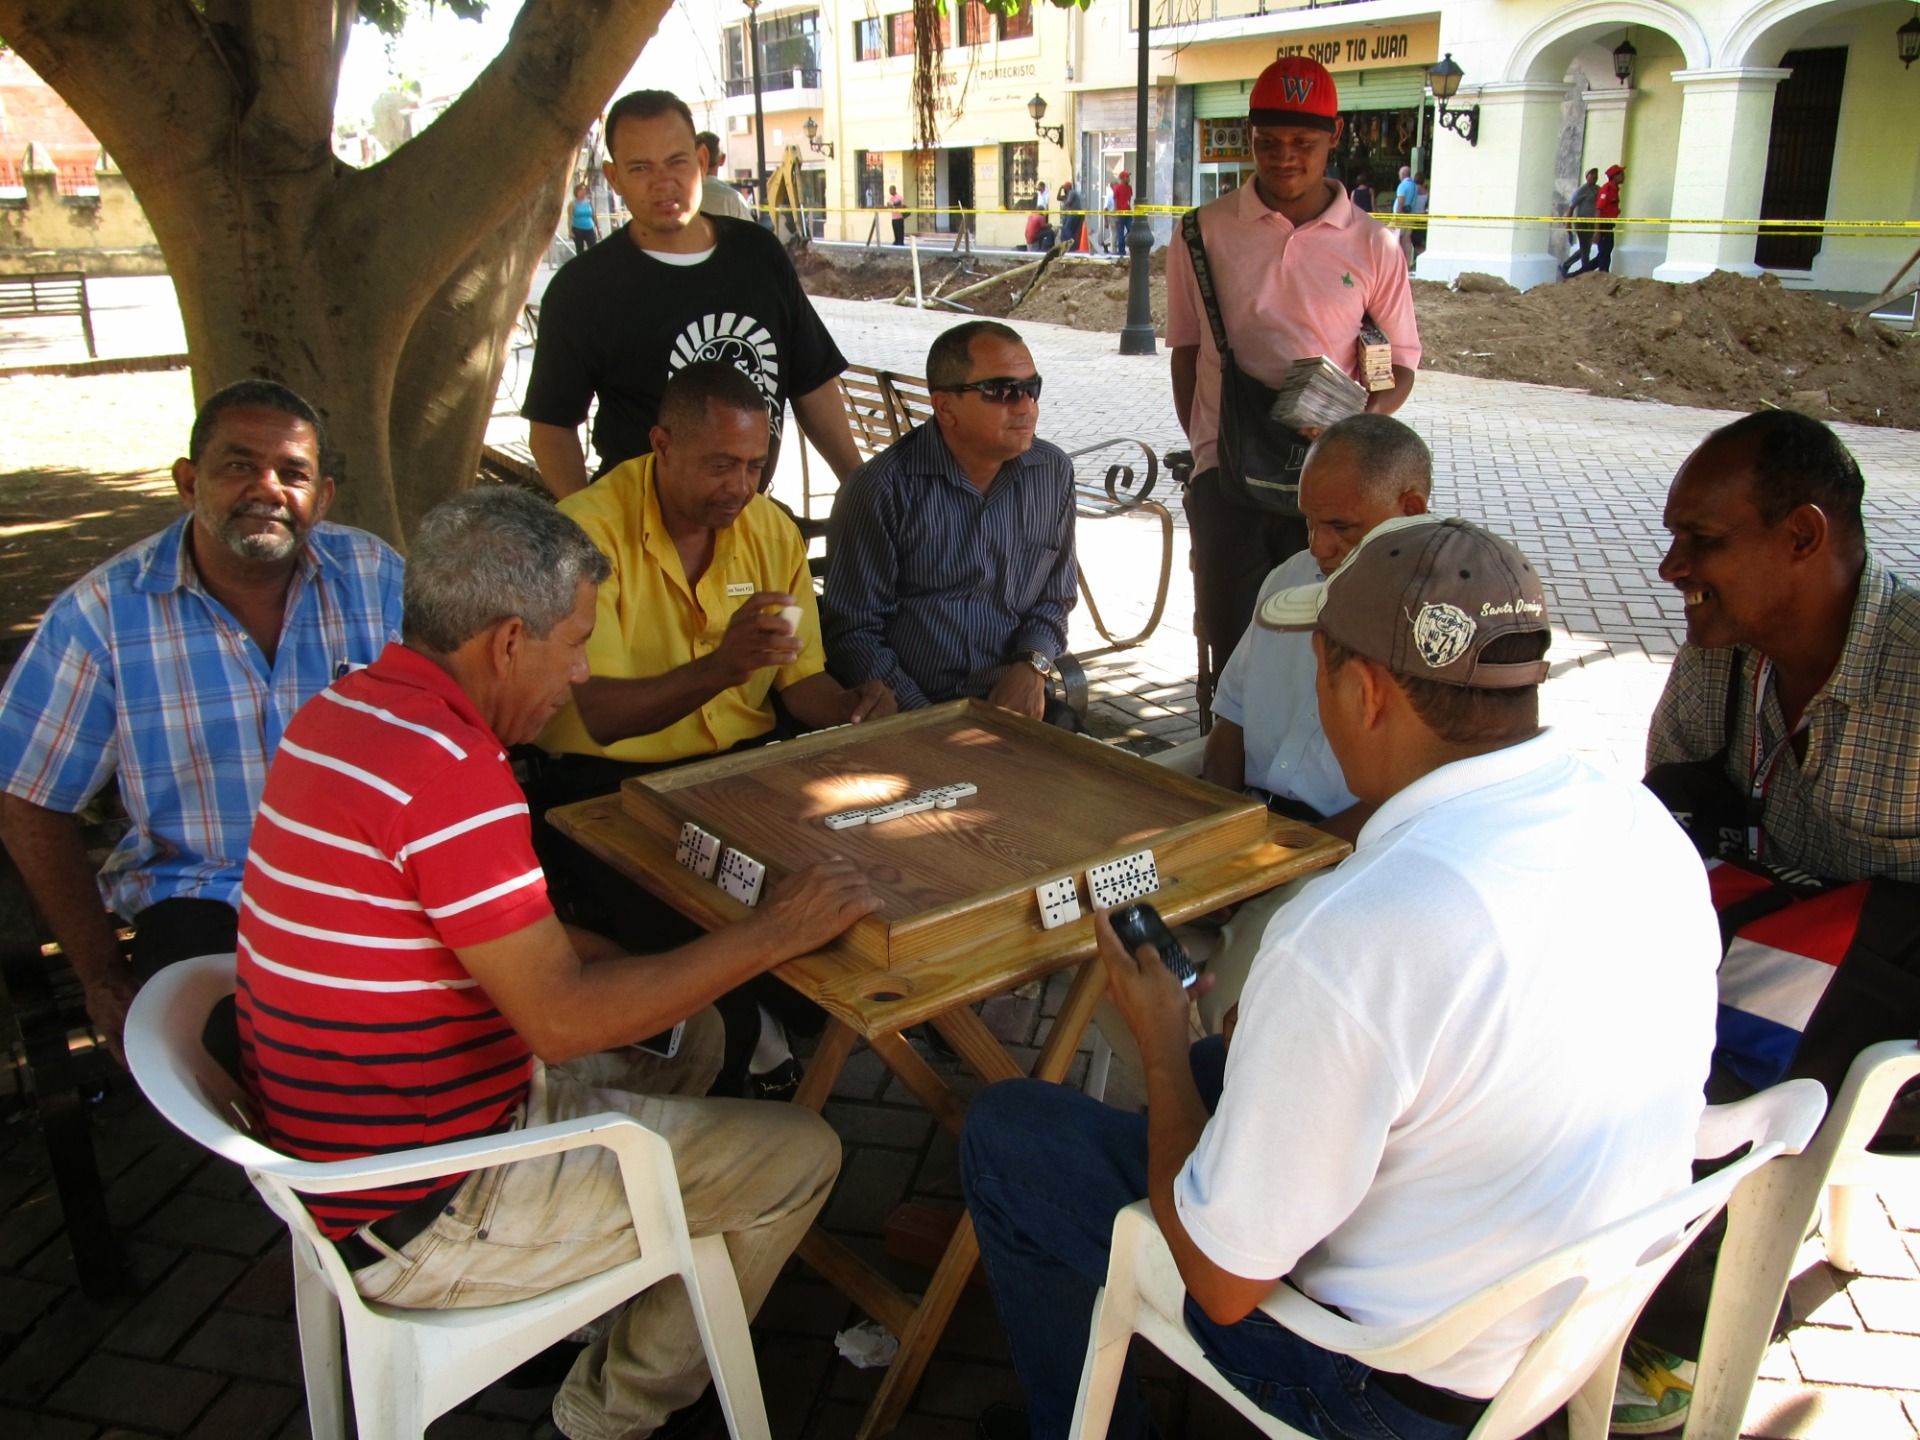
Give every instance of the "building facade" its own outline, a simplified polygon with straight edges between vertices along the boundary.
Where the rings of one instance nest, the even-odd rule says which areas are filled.
[[[1430,175],[1432,220],[1418,274],[1440,280],[1475,269],[1527,286],[1553,277],[1568,242],[1558,218],[1585,168],[1626,168],[1616,272],[1685,281],[1722,269],[1776,272],[1789,286],[1877,293],[1920,238],[1920,69],[1902,66],[1895,32],[1918,11],[1911,0],[1469,0],[1447,6],[1403,0],[1308,4],[1276,0],[1155,0],[1149,46],[1148,182],[1142,187],[1136,121],[1137,7],[1113,0],[1080,11],[1039,3],[1010,21],[958,0],[941,19],[940,136],[933,150],[915,149],[911,112],[914,24],[907,0],[819,0],[758,13],[769,165],[795,147],[816,234],[852,241],[889,238],[884,197],[896,186],[915,232],[951,238],[969,210],[979,244],[1019,245],[1040,180],[1054,197],[1070,175],[1096,208],[1117,172],[1128,170],[1142,204],[1182,208],[1232,190],[1251,175],[1244,118],[1251,82],[1277,54],[1311,54],[1335,74],[1345,126],[1333,171],[1349,185],[1363,174],[1387,197],[1402,166]],[[739,179],[752,175],[753,123],[743,4],[727,0],[720,13],[728,169]],[[1448,54],[1465,74],[1446,124],[1426,87],[1427,69]],[[1832,231],[1756,231],[1761,219],[1864,222]],[[1634,52],[1630,79],[1615,77],[1615,50]],[[1038,125],[1028,111],[1035,97],[1046,107]]]

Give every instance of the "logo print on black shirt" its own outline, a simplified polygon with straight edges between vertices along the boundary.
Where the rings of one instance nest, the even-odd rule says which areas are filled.
[[[768,405],[775,436],[779,431],[779,416],[774,412],[779,380],[779,354],[768,328],[752,316],[730,312],[718,315],[710,313],[689,325],[675,340],[669,361],[669,375],[695,363],[715,361],[731,364],[759,387]]]

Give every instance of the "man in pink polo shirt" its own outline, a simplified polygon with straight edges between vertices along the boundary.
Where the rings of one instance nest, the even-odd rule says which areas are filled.
[[[1342,132],[1334,81],[1322,64],[1292,55],[1267,66],[1252,89],[1249,114],[1256,179],[1199,209],[1202,236],[1230,346],[1238,367],[1266,385],[1277,385],[1295,360],[1323,354],[1359,379],[1359,333],[1369,316],[1392,344],[1394,387],[1371,396],[1367,409],[1390,414],[1403,404],[1412,388],[1420,351],[1406,264],[1392,233],[1351,203],[1342,184],[1326,178],[1326,163]],[[1168,330],[1176,410],[1194,451],[1195,471],[1186,502],[1194,551],[1196,610],[1215,653],[1224,659],[1244,631],[1261,584],[1272,567],[1307,545],[1306,524],[1295,509],[1255,508],[1224,492],[1216,467],[1222,366],[1183,234],[1178,226],[1168,256]]]

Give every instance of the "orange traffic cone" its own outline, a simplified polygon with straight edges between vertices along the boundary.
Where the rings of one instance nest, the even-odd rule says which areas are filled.
[[[1076,253],[1086,254],[1091,253],[1088,238],[1088,216],[1082,215],[1080,219],[1078,242],[1076,249]]]

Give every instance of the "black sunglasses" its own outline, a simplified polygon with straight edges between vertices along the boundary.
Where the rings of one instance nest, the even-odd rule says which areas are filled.
[[[978,392],[987,402],[1010,406],[1022,397],[1038,401],[1042,390],[1042,377],[1037,374],[1025,378],[997,377],[937,388],[951,393]]]

